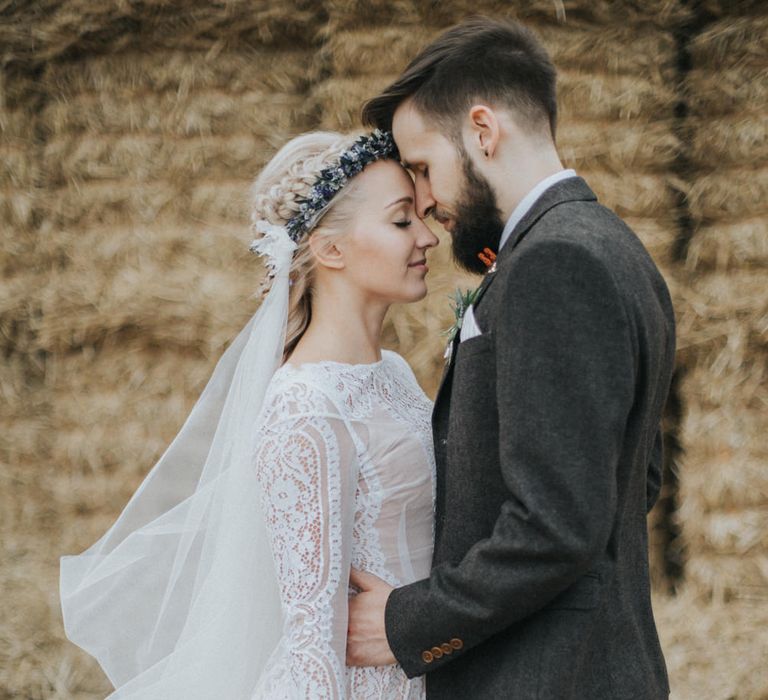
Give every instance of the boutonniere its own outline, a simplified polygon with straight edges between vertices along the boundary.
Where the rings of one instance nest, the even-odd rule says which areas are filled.
[[[459,287],[455,291],[453,297],[449,297],[452,301],[452,308],[454,312],[455,319],[453,325],[440,333],[444,335],[448,338],[444,356],[447,360],[450,355],[450,348],[457,334],[460,332],[465,314],[470,305],[473,303],[481,287],[479,286],[473,290],[467,289],[463,292]]]
[[[465,314],[467,310],[474,302],[482,285],[473,290],[466,289],[463,293],[460,288],[456,289],[453,297],[449,297],[453,302],[452,307],[454,311],[455,320],[452,326],[442,332],[442,335],[448,335],[448,340],[444,354],[444,358],[448,361],[451,351],[451,346],[457,334],[460,332]],[[486,247],[478,256],[483,263],[489,268],[487,274],[495,273],[496,269],[496,255],[490,248]]]
[[[485,247],[482,253],[478,253],[478,258],[490,269],[487,271],[487,275],[496,271],[496,260],[497,256],[489,247]]]

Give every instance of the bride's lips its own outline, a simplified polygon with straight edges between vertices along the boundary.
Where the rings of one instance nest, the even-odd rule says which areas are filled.
[[[422,260],[414,262],[409,264],[408,267],[414,268],[421,269],[425,272],[429,271],[426,261],[426,259],[422,259]]]

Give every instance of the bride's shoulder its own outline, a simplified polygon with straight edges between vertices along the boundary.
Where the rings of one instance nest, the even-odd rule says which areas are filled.
[[[275,371],[266,389],[262,411],[263,417],[271,416],[271,418],[335,412],[337,403],[331,390],[322,380],[322,376],[313,370],[313,366],[296,366],[286,363]]]
[[[421,387],[409,362],[401,355],[395,351],[386,349],[382,349],[382,357],[393,369],[396,375],[406,379],[410,383],[421,389]]]
[[[391,366],[411,374],[413,373],[411,366],[404,357],[397,352],[389,349],[382,349],[382,358]]]

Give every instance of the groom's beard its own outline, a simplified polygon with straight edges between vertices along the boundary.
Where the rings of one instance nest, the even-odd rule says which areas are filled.
[[[486,273],[487,267],[477,255],[486,247],[497,253],[505,223],[498,207],[495,193],[488,182],[475,168],[465,151],[461,148],[462,166],[464,181],[457,204],[452,235],[452,254],[457,265],[472,273]]]

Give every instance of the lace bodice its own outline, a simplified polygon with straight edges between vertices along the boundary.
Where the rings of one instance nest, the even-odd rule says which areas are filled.
[[[280,587],[285,622],[282,639],[253,698],[401,699],[424,698],[423,678],[408,679],[398,665],[366,668],[345,667],[349,566],[372,572],[396,587],[428,576],[431,562],[434,520],[434,457],[431,427],[432,403],[420,388],[408,363],[394,351],[382,350],[382,361],[357,366],[329,361],[280,367],[272,378],[257,425],[255,461]]]

